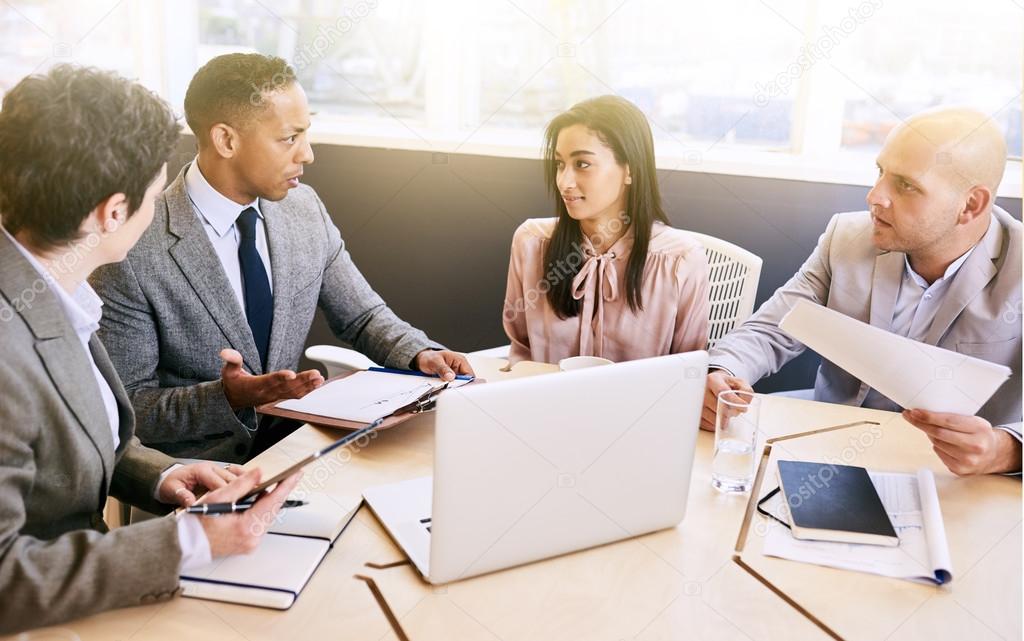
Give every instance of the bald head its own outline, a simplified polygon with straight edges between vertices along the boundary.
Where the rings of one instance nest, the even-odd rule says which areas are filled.
[[[1005,141],[1001,131],[991,118],[981,112],[971,109],[946,107],[933,109],[914,115],[892,130],[885,145],[909,146],[926,156],[931,156],[930,170],[936,171],[958,191],[964,191],[980,185],[987,187],[994,197],[1004,173],[1007,151]]]
[[[1006,145],[999,129],[985,114],[965,108],[942,108],[923,112],[912,117],[891,131],[877,159],[879,177],[867,197],[873,220],[873,241],[877,248],[886,251],[900,251],[907,254],[914,269],[930,282],[942,275],[949,264],[979,242],[989,228],[993,203],[1006,163]]]

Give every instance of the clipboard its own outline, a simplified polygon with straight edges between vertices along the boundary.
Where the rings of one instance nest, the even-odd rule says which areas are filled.
[[[283,400],[257,406],[255,410],[259,413],[298,421],[320,427],[352,431],[366,428],[371,423],[332,418],[320,415],[295,411],[277,407]],[[442,390],[437,390],[428,395],[427,402],[417,402],[401,408],[383,419],[376,429],[381,430],[387,429],[402,423],[419,414],[433,410],[437,394]],[[358,372],[352,371],[328,379],[325,384],[345,378]],[[471,385],[486,382],[482,379],[476,378],[467,385]],[[412,375],[420,375],[419,372],[401,372]],[[389,371],[395,374],[396,370],[386,370],[382,368],[378,371]]]

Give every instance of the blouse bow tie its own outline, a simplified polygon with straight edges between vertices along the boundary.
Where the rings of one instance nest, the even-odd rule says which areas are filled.
[[[602,301],[613,301],[617,299],[617,270],[614,263],[616,256],[614,252],[608,252],[600,255],[588,248],[584,251],[588,257],[573,280],[573,299],[584,301],[580,316],[580,343],[579,356],[603,356],[604,346],[604,324],[603,320],[604,308],[596,298],[599,291]]]

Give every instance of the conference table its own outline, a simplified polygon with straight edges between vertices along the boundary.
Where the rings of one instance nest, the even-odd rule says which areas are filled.
[[[754,515],[739,564],[733,558],[749,495],[722,495],[709,484],[714,435],[703,431],[698,435],[686,516],[678,527],[442,586],[424,583],[364,504],[289,611],[280,611],[178,597],[159,604],[112,611],[20,637],[24,639],[252,641],[278,639],[385,639],[491,641],[640,639],[779,640],[832,639],[812,617],[846,640],[1021,639],[1021,483],[1018,477],[995,476],[960,478],[945,470],[924,435],[893,413],[764,395],[760,429],[766,438],[859,421],[875,422],[774,444],[772,457],[837,461],[876,470],[911,472],[924,468],[934,471],[952,562],[953,582],[942,587],[766,557],[759,552],[764,538],[763,516]],[[433,414],[423,414],[351,447],[324,473],[313,471],[304,480],[342,506],[358,505],[363,488],[432,474]],[[249,463],[270,475],[338,437],[338,432],[306,425]],[[492,385],[517,376],[561,376],[554,366],[522,362],[507,372],[503,359],[470,357],[475,370]],[[761,495],[774,486],[774,474],[767,473]]]

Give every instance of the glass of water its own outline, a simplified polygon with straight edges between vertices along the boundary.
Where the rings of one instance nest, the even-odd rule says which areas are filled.
[[[755,460],[754,449],[757,443],[757,439],[761,399],[752,392],[737,390],[725,390],[718,394],[714,452],[712,464],[712,486],[724,493],[743,493],[750,490],[755,470]]]

